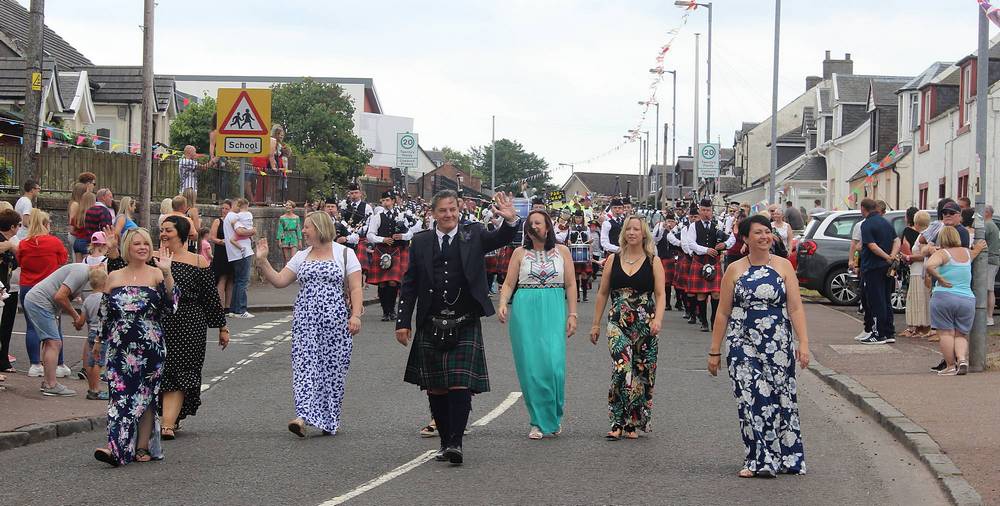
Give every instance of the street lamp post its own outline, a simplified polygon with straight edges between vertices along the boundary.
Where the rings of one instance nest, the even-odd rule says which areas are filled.
[[[706,96],[707,107],[706,116],[706,142],[711,142],[711,94],[712,72],[712,41],[713,17],[712,2],[700,3],[680,0],[676,0],[675,5],[679,7],[685,7],[690,8],[691,6],[704,7],[708,9],[708,26],[707,71]]]
[[[778,93],[779,54],[780,44],[780,22],[781,0],[775,0],[774,39],[773,71],[772,82],[771,136],[770,165],[768,191],[768,203],[776,203],[775,182],[777,167],[777,115]]]
[[[694,137],[692,149],[697,151],[699,140],[699,135],[698,131],[699,127],[699,118],[700,114],[699,107],[700,81],[699,83],[700,65],[700,33],[695,33],[695,59],[694,92]],[[695,179],[697,179],[697,172],[695,175]]]
[[[575,172],[575,168],[574,164],[568,163],[558,163],[558,166],[562,167],[566,166],[570,167],[571,173],[571,177]]]
[[[659,124],[660,126],[659,117],[659,101],[639,101],[638,105],[654,105],[656,109],[656,118],[654,138],[654,165],[659,165]],[[648,153],[647,155],[647,163],[648,161]]]

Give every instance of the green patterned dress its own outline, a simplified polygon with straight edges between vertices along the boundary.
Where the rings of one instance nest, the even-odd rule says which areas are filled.
[[[645,258],[637,271],[629,277],[623,270],[620,263],[620,255],[615,255],[610,271],[610,286],[611,306],[608,313],[607,336],[613,367],[608,399],[610,423],[613,431],[619,428],[634,428],[649,432],[658,345],[657,337],[651,334],[650,325],[655,315],[653,270],[649,259]]]

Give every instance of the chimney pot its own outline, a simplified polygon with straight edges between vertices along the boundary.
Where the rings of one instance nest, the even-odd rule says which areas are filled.
[[[845,53],[845,60],[851,61],[851,53]]]
[[[826,50],[825,53],[825,59],[828,60],[831,58],[831,52],[830,50]]]

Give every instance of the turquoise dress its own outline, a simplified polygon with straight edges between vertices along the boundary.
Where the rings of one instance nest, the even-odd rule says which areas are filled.
[[[566,328],[567,319],[564,262],[557,248],[547,251],[526,250],[520,266],[517,289],[514,295],[510,319],[510,336],[516,370],[531,424],[546,434],[559,432],[565,402]]]

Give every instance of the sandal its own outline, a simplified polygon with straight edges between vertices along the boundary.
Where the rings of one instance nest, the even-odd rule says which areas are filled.
[[[611,441],[616,441],[621,440],[623,434],[623,430],[619,425],[614,425],[611,430],[606,435],[606,440]]]
[[[635,427],[626,426],[624,430],[624,434],[627,439],[634,440],[639,439],[639,436],[637,432]]]
[[[916,330],[911,328],[908,328],[900,333],[899,336],[901,337],[905,337],[909,338],[911,337],[915,337],[917,334]]]
[[[741,469],[737,475],[741,478],[750,478],[754,477],[754,472],[746,468]]]
[[[429,438],[437,436],[437,431],[435,425],[427,425],[420,429],[419,433],[421,437],[425,438]]]
[[[305,437],[305,423],[296,419],[289,422],[288,425],[288,430],[294,434],[301,438]]]
[[[534,440],[540,440],[544,437],[541,431],[537,426],[532,426],[528,434],[528,438]]]
[[[170,425],[162,425],[160,433],[162,440],[174,440],[176,437],[175,432],[176,426]]]
[[[120,463],[117,461],[109,450],[105,448],[99,448],[94,451],[94,458],[99,461],[105,463],[114,467],[119,467]]]
[[[135,456],[133,461],[138,462],[149,462],[153,459],[148,449],[142,448],[137,448],[135,452]]]

